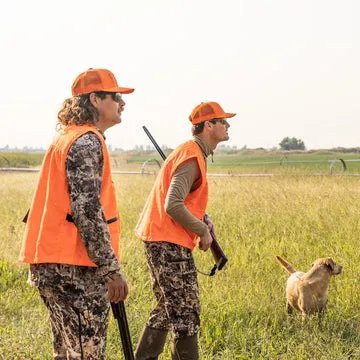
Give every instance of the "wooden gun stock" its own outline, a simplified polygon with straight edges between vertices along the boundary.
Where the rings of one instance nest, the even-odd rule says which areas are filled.
[[[227,262],[228,260],[221,247],[218,241],[214,231],[213,230],[209,232],[212,238],[212,241],[210,249],[211,251],[216,264],[216,269],[221,270]],[[208,216],[206,213],[204,216],[204,221],[207,225],[208,221]]]
[[[134,356],[130,334],[125,309],[124,302],[120,301],[119,303],[112,303],[111,301],[111,306],[114,318],[116,319],[118,324],[124,356],[125,360],[134,360]]]
[[[215,234],[212,230],[210,233],[212,240],[213,240],[210,248],[213,256],[217,266],[218,271],[219,270],[221,270],[227,262],[228,260],[218,242]]]

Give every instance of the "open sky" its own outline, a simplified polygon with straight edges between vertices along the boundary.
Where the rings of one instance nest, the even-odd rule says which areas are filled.
[[[175,146],[191,137],[191,128],[188,116],[193,108],[202,101],[218,101],[226,111],[238,113],[231,121],[229,145],[270,148],[278,145],[284,136],[301,138],[308,149],[360,146],[360,1],[356,0],[131,0],[64,0],[60,1],[38,0],[3,1],[0,6],[0,46],[1,56],[0,79],[0,147],[11,146],[47,147],[55,134],[57,113],[64,99],[71,96],[71,86],[77,75],[90,67],[107,68],[113,72],[121,86],[135,87],[135,93],[125,96],[126,105],[122,124],[107,130],[107,142],[113,146],[130,150],[136,145],[150,145],[141,125],[146,125],[160,145]]]

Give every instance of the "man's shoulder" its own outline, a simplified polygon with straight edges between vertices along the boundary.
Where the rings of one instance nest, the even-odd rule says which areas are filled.
[[[190,149],[189,150],[197,151],[199,148],[199,147],[194,140],[189,140],[179,145],[175,150],[175,151],[178,150],[178,151]]]
[[[98,161],[103,161],[103,155],[102,144],[100,138],[95,133],[91,132],[87,132],[78,137],[71,145],[67,154],[67,159],[68,161],[72,159],[76,162],[85,162],[91,159]]]
[[[97,148],[101,147],[101,141],[99,137],[95,132],[90,131],[81,135],[73,142],[72,147],[77,147],[82,148],[84,147],[88,149],[91,148]]]
[[[178,162],[182,162],[190,160],[192,158],[194,158],[194,160],[199,159],[203,159],[202,151],[196,142],[192,140],[183,143],[176,148],[175,149],[169,156],[169,160],[175,161]]]

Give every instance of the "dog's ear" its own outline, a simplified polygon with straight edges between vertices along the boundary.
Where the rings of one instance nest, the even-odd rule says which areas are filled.
[[[332,270],[334,270],[335,266],[335,263],[333,259],[329,257],[327,259],[326,257],[325,264],[326,265]]]

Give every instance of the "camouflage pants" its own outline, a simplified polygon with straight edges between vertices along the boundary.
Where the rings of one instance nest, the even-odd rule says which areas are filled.
[[[157,301],[156,307],[151,311],[147,325],[153,328],[164,330],[172,329],[176,339],[185,336],[191,336],[197,333],[200,327],[200,308],[199,289],[197,279],[197,272],[191,250],[175,244],[164,242],[144,242],[146,254],[151,276],[154,294]]]
[[[75,359],[90,360],[98,360],[105,359],[106,338],[108,323],[109,308],[110,306],[109,302],[105,297],[105,289],[103,285],[95,284],[80,287],[72,283],[64,283],[57,286],[52,286],[38,287],[40,295],[48,309],[50,314],[50,319],[53,336],[54,359],[59,360],[71,360]]]

